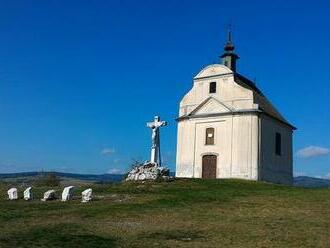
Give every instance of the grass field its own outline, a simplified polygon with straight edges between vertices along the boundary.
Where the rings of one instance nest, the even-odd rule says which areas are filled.
[[[92,203],[82,204],[79,199],[64,203],[59,201],[45,202],[38,200],[27,202],[21,199],[14,202],[6,200],[7,185],[3,184],[0,187],[1,198],[0,203],[0,247],[188,247],[330,247],[330,189],[308,189],[288,187],[276,185],[238,180],[177,180],[172,182],[150,183],[125,183],[110,185],[92,185],[96,199]],[[37,198],[40,199],[46,188],[35,188]],[[77,188],[76,193],[78,197],[83,188]]]

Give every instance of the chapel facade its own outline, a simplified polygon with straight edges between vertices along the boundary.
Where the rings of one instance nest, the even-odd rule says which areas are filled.
[[[239,58],[235,52],[230,32],[225,46],[221,64],[212,64],[202,69],[193,79],[193,87],[181,100],[179,109],[177,143],[176,177],[193,178],[238,178],[252,180],[259,180],[291,185],[293,180],[292,138],[295,127],[289,123],[271,103],[256,85],[256,84],[236,71],[236,63]]]

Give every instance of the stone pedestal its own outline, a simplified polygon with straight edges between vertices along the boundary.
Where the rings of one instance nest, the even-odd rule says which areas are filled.
[[[156,163],[147,162],[139,166],[134,167],[128,174],[126,181],[137,181],[150,180],[165,179],[169,179],[169,169],[160,166]]]

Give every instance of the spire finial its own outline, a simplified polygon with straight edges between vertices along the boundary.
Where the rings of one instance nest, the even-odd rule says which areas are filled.
[[[228,26],[228,38],[227,42],[230,43],[232,43],[232,25],[231,22]]]
[[[231,22],[228,26],[227,40],[225,45],[224,48],[224,53],[220,56],[222,60],[222,64],[226,66],[234,72],[236,72],[236,60],[239,59],[239,56],[233,52],[235,48],[232,39],[232,27]]]
[[[234,49],[235,48],[233,43],[232,40],[232,25],[231,22],[228,26],[228,32],[227,36],[228,35],[226,44],[224,48],[224,50],[228,52],[232,52]]]

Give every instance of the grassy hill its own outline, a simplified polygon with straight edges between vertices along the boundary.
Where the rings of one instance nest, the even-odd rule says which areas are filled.
[[[95,201],[85,204],[80,203],[79,199],[64,203],[59,201],[47,202],[18,200],[14,202],[5,200],[8,185],[0,183],[0,247],[163,247],[330,247],[330,189],[310,189],[289,187],[263,183],[238,180],[176,180],[172,182],[150,183],[123,183],[108,185],[92,185],[95,195]],[[39,200],[46,188],[36,188],[36,195]],[[85,187],[76,189],[77,197]]]

